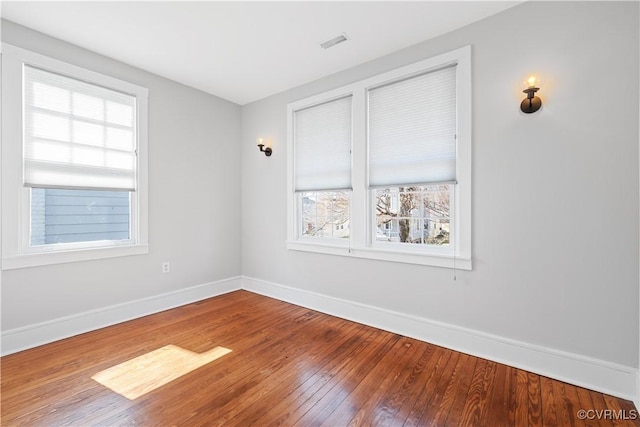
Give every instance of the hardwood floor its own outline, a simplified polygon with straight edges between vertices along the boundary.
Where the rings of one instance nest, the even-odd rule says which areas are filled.
[[[594,426],[639,425],[631,402],[594,392],[503,365],[247,292],[238,291],[1,358],[1,424],[39,426],[129,425],[152,426],[179,425],[337,426],[348,425],[411,426]],[[182,371],[192,364],[197,368],[131,401],[91,378],[107,377],[122,382],[144,381],[152,376],[155,364],[179,363]],[[219,346],[232,352],[216,350],[217,357],[204,365],[190,361]],[[587,420],[578,419],[579,409],[590,410]],[[129,366],[135,366],[133,374],[126,373]]]

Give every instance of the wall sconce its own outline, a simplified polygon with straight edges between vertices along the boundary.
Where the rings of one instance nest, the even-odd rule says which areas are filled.
[[[264,148],[263,138],[259,138],[258,141],[258,145],[260,152],[264,152],[267,157],[271,156],[272,153],[272,149],[269,147]]]
[[[534,95],[540,89],[535,86],[536,82],[536,77],[532,76],[528,78],[527,83],[529,86],[523,92],[527,94],[527,98],[522,101],[520,107],[522,112],[527,114],[537,112],[540,108],[542,103],[540,98]]]

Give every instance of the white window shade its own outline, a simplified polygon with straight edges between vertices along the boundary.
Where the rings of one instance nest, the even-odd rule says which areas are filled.
[[[431,72],[370,89],[368,93],[369,187],[435,183],[456,181],[456,67],[452,65]]]
[[[136,187],[136,97],[130,95],[33,67],[24,65],[24,185],[30,187],[123,190],[135,191]]]
[[[352,97],[348,96],[300,110],[294,112],[295,191],[341,190],[346,189],[351,189],[351,153],[352,123]]]

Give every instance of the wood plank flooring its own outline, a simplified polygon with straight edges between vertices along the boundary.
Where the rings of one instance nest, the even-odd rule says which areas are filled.
[[[631,402],[594,392],[503,365],[247,292],[238,291],[64,340],[1,358],[1,424],[37,426],[133,425],[140,426],[214,426],[345,426],[349,425],[406,426],[588,426],[640,425]],[[153,360],[166,345],[180,355],[173,358],[189,365],[189,355],[198,356],[220,346],[231,351],[171,381],[131,401],[92,379],[96,374],[118,365],[153,370]],[[579,419],[578,410],[589,410],[587,419]],[[137,371],[130,381],[146,377]],[[130,380],[116,371],[121,382]],[[122,364],[136,358],[136,363]]]

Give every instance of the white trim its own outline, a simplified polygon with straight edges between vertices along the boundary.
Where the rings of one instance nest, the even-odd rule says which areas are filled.
[[[468,354],[508,365],[579,386],[637,402],[636,383],[639,377],[638,369],[602,360],[511,339],[433,320],[290,287],[254,278],[242,276],[242,288],[260,294],[336,316],[438,345]]]
[[[9,330],[2,333],[1,352],[2,356],[41,345],[137,318],[241,289],[241,280],[240,276],[229,278],[153,296],[89,311],[48,321]]]
[[[130,245],[115,245],[108,247],[90,247],[73,250],[32,253],[25,253],[20,255],[6,256],[2,258],[1,270],[6,270],[65,263],[127,256],[148,254],[149,250],[148,244],[132,244]]]
[[[62,73],[70,77],[118,91],[124,93],[146,98],[148,95],[148,89],[142,87],[126,81],[119,79],[62,61],[25,49],[6,43],[2,43],[2,54],[17,57],[23,62],[45,68],[56,73]]]
[[[2,221],[3,236],[2,243],[2,270],[141,254],[148,254],[148,89],[131,83],[11,45],[2,42],[2,112],[2,191],[3,204]],[[23,64],[28,64],[93,84],[136,96],[137,144],[136,190],[130,199],[130,225],[131,241],[88,242],[30,247],[29,213],[30,207],[30,188],[23,188],[23,119],[22,78]]]
[[[287,249],[292,250],[358,258],[413,264],[449,268],[454,268],[458,270],[472,270],[472,260],[469,258],[462,258],[445,255],[425,254],[421,252],[413,251],[408,251],[373,248],[352,247],[350,248],[345,245],[333,244],[329,242],[314,242],[302,240],[295,241],[287,241]]]
[[[471,46],[466,46],[341,87],[287,104],[287,245],[288,249],[412,264],[472,270],[472,230],[471,211],[472,171]],[[368,190],[368,168],[367,103],[368,89],[454,63],[457,64],[456,78],[457,96],[457,149],[456,172],[457,182],[453,201],[454,211],[451,221],[455,228],[452,234],[453,244],[449,254],[440,253],[442,249],[421,245],[420,251],[400,247],[391,249],[375,241],[373,218],[372,192]],[[294,112],[339,98],[352,95],[352,188],[350,207],[350,233],[348,249],[340,249],[338,245],[325,242],[325,238],[301,239],[297,228],[298,206],[293,179],[295,175]]]

